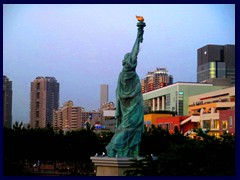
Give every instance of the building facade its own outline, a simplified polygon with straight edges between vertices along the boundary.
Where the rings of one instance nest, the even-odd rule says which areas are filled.
[[[235,134],[235,109],[226,109],[228,110],[223,110],[219,111],[219,133],[220,135],[226,133]]]
[[[84,127],[85,127],[87,122],[89,122],[91,125],[92,126],[96,125],[94,124],[99,124],[100,118],[100,112],[94,111],[83,111],[81,114],[81,119],[83,126]]]
[[[149,92],[166,86],[173,83],[173,79],[172,75],[169,75],[167,69],[165,68],[158,68],[154,71],[150,72],[148,72],[144,79],[141,80],[142,92],[143,93]]]
[[[235,83],[235,45],[207,45],[203,47],[202,47],[197,50],[197,78],[197,82],[202,82],[209,79],[216,78],[228,78],[233,86]]]
[[[143,94],[143,95],[145,114],[150,112],[161,111],[166,111],[177,112],[175,113],[176,115],[187,116],[188,114],[188,103],[189,105],[188,98],[191,96],[195,95],[209,92],[217,90],[222,89],[227,86],[214,86],[211,84],[189,83],[182,82],[178,82],[168,86]]]
[[[156,127],[157,123],[156,122],[158,118],[164,118],[162,117],[169,118],[173,115],[171,114],[165,114],[151,113],[149,114],[144,114],[144,122],[145,126],[149,128],[150,127],[153,125],[155,125]]]
[[[7,76],[3,76],[3,126],[8,127],[6,128],[11,128],[12,126],[12,80],[11,82]]]
[[[60,129],[65,131],[74,130],[78,129],[82,127],[81,117],[81,113],[82,109],[83,108],[74,106],[73,101],[68,101],[63,104],[63,107],[59,108],[58,110],[54,110],[53,115],[54,116],[53,123],[53,128],[56,129],[60,130]]]
[[[189,113],[190,117],[181,123],[182,125],[190,121],[200,124],[199,125],[198,127],[204,130],[209,130],[210,132],[208,133],[218,136],[223,134],[223,132],[227,131],[230,133],[235,133],[235,87],[228,87],[230,88],[226,88],[219,90],[207,93],[205,93],[189,97]]]
[[[30,99],[31,97],[30,106],[30,127],[35,128],[44,128],[48,125],[52,126],[53,122],[53,111],[58,109],[59,105],[59,84],[55,78],[53,77],[38,77],[32,82],[31,83],[31,92]]]
[[[71,131],[86,127],[86,124],[87,122],[91,124],[92,126],[96,124],[99,119],[100,113],[98,112],[93,111],[91,112],[86,112],[84,108],[79,106],[74,106],[74,105],[73,101],[68,101],[64,103],[63,102],[63,106],[57,110],[56,109],[53,113],[54,118],[53,121],[53,126],[55,130]]]
[[[106,84],[101,84],[100,87],[100,110],[101,108],[104,104],[108,103],[108,85]]]
[[[187,116],[174,116],[170,117],[163,117],[157,118],[156,123],[157,126],[159,126],[164,129],[169,131],[169,133],[173,134],[176,127],[179,131],[183,132],[182,127],[180,125],[181,122],[187,118],[189,117]]]

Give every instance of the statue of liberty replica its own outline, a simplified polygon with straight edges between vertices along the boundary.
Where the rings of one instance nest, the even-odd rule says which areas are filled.
[[[131,52],[126,54],[122,63],[123,68],[119,75],[116,92],[116,111],[115,115],[116,123],[116,129],[115,133],[110,142],[106,147],[108,157],[124,157],[139,158],[139,152],[141,137],[144,130],[144,122],[143,115],[144,117],[143,99],[141,89],[141,84],[138,76],[136,72],[137,62],[137,58],[139,51],[140,43],[144,42],[143,41],[143,36],[145,24],[143,16],[136,16],[139,22],[137,24],[138,29],[137,36],[136,40]]]

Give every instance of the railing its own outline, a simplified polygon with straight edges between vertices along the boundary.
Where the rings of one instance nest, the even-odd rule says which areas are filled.
[[[202,105],[205,104],[217,103],[222,102],[233,102],[228,99],[221,99],[219,100],[214,100],[206,102],[200,101],[201,102],[196,102],[192,104],[189,105],[189,107]]]

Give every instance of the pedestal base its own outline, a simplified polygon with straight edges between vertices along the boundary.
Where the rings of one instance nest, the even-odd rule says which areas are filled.
[[[124,172],[127,170],[131,170],[135,168],[129,167],[135,162],[131,161],[133,159],[131,158],[121,158],[103,157],[92,157],[90,158],[95,165],[97,169],[96,170],[96,176],[124,176]]]

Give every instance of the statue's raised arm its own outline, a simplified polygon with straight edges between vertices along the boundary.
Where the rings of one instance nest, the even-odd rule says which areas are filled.
[[[140,21],[137,24],[138,30],[137,37],[135,43],[131,52],[125,54],[124,58],[122,62],[123,68],[119,75],[116,92],[116,110],[115,114],[116,122],[116,129],[115,133],[110,142],[106,147],[107,155],[109,157],[131,157],[138,158],[139,156],[140,143],[142,134],[144,131],[144,113],[142,92],[141,83],[139,77],[136,72],[137,61],[137,57],[139,50],[139,46],[143,39],[143,29],[145,25],[143,17],[137,15],[137,19]]]
[[[139,53],[140,43],[144,42],[143,41],[143,35],[144,31],[143,28],[147,25],[144,22],[144,18],[141,16],[136,16],[136,17],[139,22],[137,23],[138,31],[136,40],[131,53],[132,59],[134,61],[138,60],[137,59],[138,51]]]

